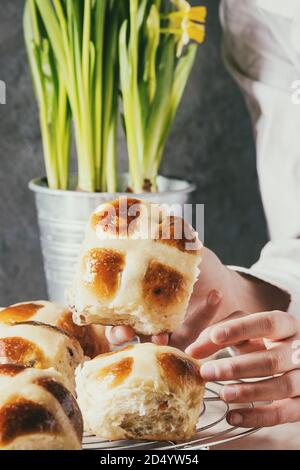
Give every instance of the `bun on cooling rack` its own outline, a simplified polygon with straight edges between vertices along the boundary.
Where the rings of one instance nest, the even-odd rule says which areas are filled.
[[[60,374],[53,370],[47,370],[27,369],[21,366],[11,365],[0,365],[0,450],[81,450],[83,426],[81,413],[74,397],[62,384]]]
[[[204,383],[200,376],[199,363],[177,349],[166,346],[157,346],[149,343],[130,346],[122,350],[101,356],[85,363],[76,370],[76,377],[78,402],[84,417],[86,431],[109,440],[127,439],[146,440],[163,440],[180,441],[190,438],[195,432],[202,407],[204,391]]]
[[[52,326],[35,322],[27,322],[10,325],[4,325],[0,326],[0,364],[14,364],[41,369],[47,369],[52,367],[63,375],[65,385],[73,392],[75,383],[74,374],[76,368],[84,359],[82,348],[76,339],[68,334],[64,331]]]
[[[202,246],[195,231],[181,218],[168,215],[162,206],[139,200],[125,197],[110,203],[103,204],[91,215],[76,274],[69,296],[69,303],[74,315],[74,322],[80,325],[94,323],[105,325],[118,325],[123,324],[132,326],[137,333],[147,335],[174,331],[183,320],[194,285],[198,277]]]
[[[57,303],[46,301],[33,301],[27,302],[19,303],[0,310],[0,324],[7,324],[24,322],[29,321],[35,321],[55,326],[64,330],[75,337],[81,345],[86,356],[88,356],[92,358],[102,353],[109,351],[108,343],[104,331],[104,327],[89,325],[80,327],[73,322],[72,313],[69,309]]]

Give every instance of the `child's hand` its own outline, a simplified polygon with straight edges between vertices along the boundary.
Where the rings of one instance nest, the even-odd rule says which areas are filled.
[[[292,315],[279,311],[273,312],[259,313],[230,320],[206,329],[199,337],[196,342],[187,348],[187,353],[198,359],[206,357],[226,347],[233,347],[241,352],[247,351],[240,356],[211,361],[202,366],[201,373],[204,379],[208,381],[227,381],[259,377],[265,380],[234,385],[225,385],[221,392],[221,396],[224,401],[229,403],[246,403],[253,402],[274,401],[271,405],[235,410],[229,413],[227,419],[230,424],[242,427],[263,427],[292,422],[300,421],[300,324]]]

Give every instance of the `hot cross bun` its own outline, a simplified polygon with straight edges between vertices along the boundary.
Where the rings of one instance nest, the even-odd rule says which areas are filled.
[[[41,370],[6,364],[0,366],[0,450],[81,450],[83,427],[82,416],[75,399],[62,383],[60,374],[53,370]]]
[[[80,327],[73,322],[72,316],[72,312],[66,307],[56,303],[47,301],[33,301],[15,304],[0,310],[0,324],[7,324],[24,322],[29,321],[34,321],[55,326],[62,329],[77,338],[83,350],[85,355],[92,358],[109,350],[108,342],[105,336],[104,328],[100,326],[89,325]]]
[[[18,365],[40,369],[54,368],[63,375],[64,384],[73,392],[75,383],[74,374],[76,368],[84,359],[84,355],[81,347],[76,339],[64,331],[53,326],[35,322],[26,322],[0,326],[0,364],[5,365]]]
[[[84,417],[86,431],[106,439],[114,440],[123,439],[180,441],[190,438],[195,432],[202,407],[204,391],[204,384],[200,374],[200,366],[198,362],[175,348],[145,343],[130,346],[122,350],[101,356],[85,363],[77,369],[76,375],[78,402]]]
[[[131,325],[138,334],[148,335],[174,331],[184,319],[191,294],[199,273],[202,246],[195,231],[182,218],[169,215],[163,207],[149,202],[124,197],[115,201],[101,205],[90,217],[85,241],[80,254],[76,275],[69,296],[69,302],[74,315],[74,321],[80,325],[95,323],[106,325]]]

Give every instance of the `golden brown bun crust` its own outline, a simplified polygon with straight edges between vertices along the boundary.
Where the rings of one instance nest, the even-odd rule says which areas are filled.
[[[117,387],[123,383],[125,379],[129,376],[132,370],[133,364],[133,358],[125,358],[108,366],[103,368],[97,375],[97,379],[103,380],[110,376],[114,378],[111,382],[111,388]]]
[[[106,338],[104,328],[100,326],[92,326],[94,325],[79,326],[73,322],[72,313],[69,309],[59,320],[57,323],[57,327],[58,327],[65,331],[76,338],[79,342],[86,356],[93,358],[100,354],[104,353],[109,351],[109,344]]]
[[[73,396],[62,384],[55,380],[51,378],[46,377],[41,377],[34,382],[45,389],[48,393],[52,394],[55,398],[60,404],[66,415],[70,421],[77,435],[79,440],[82,438],[83,428],[83,423],[81,413],[79,412],[79,408],[76,401]]]
[[[78,368],[76,374],[78,401],[84,417],[86,431],[110,440],[125,439],[150,440],[169,440],[180,441],[191,437],[195,432],[202,407],[202,403],[204,392],[204,383],[200,375],[200,364],[196,361],[182,352],[172,347],[144,343],[133,345],[122,350],[100,356]]]
[[[91,225],[95,230],[100,229],[107,233],[111,233],[119,235],[122,234],[129,235],[129,229],[132,229],[135,221],[139,218],[141,213],[140,210],[141,202],[139,199],[123,197],[103,206],[101,210],[94,213],[91,218]]]
[[[52,367],[63,374],[66,386],[72,391],[74,391],[75,380],[74,376],[76,367],[84,360],[84,355],[81,347],[77,339],[65,331],[54,326],[37,322],[29,321],[0,326],[0,364],[5,365],[10,364],[22,366],[26,368],[31,367],[39,369],[46,369]]]
[[[105,301],[113,298],[119,287],[120,281],[120,276],[124,268],[124,255],[116,251],[104,249],[94,248],[86,253],[83,262],[83,269],[86,288],[96,295],[100,299]]]
[[[157,352],[157,360],[160,367],[161,375],[166,380],[171,391],[175,393],[179,391],[182,387],[187,386],[203,386],[203,381],[200,375],[200,371],[199,367],[194,364],[190,359],[183,357],[177,355],[172,352],[165,352],[161,353]]]
[[[44,301],[34,301],[30,302],[25,302],[18,304],[12,305],[4,309],[0,310],[0,324],[7,325],[17,323],[32,322],[32,321],[57,327],[78,340],[86,356],[92,358],[104,352],[109,351],[109,345],[105,335],[104,329],[100,327],[95,327],[91,325],[79,326],[74,323],[72,317],[72,312],[64,306],[52,302]]]
[[[40,310],[45,307],[41,304],[37,303],[23,303],[19,304],[5,308],[0,313],[0,323],[8,324],[13,323],[25,322],[33,318],[38,312]]]
[[[76,401],[72,394],[67,390],[61,382],[62,377],[52,369],[46,370],[40,370],[12,365],[0,366],[0,385],[1,389],[0,404],[0,450],[54,450],[73,449],[78,451],[81,447],[83,428],[82,416]]]
[[[182,218],[173,216],[169,216],[159,225],[158,232],[157,241],[160,243],[164,243],[170,246],[172,246],[183,252],[195,255],[201,255],[202,248],[201,245],[197,239],[197,235],[187,222]],[[189,244],[193,245],[198,244],[198,249],[189,249]]]
[[[45,369],[49,367],[48,363],[43,352],[36,344],[21,337],[9,337],[5,338],[0,338],[0,356],[5,360],[7,364],[19,364],[25,367],[36,367],[41,369]]]
[[[151,335],[174,331],[183,321],[194,286],[199,274],[202,248],[198,235],[188,223],[179,217],[168,215],[163,206],[132,198],[123,197],[118,200],[103,204],[91,215],[72,287],[69,292],[68,299],[73,315],[74,322],[80,325],[96,324],[107,325],[129,325],[140,335]]]
[[[149,264],[143,280],[142,281],[142,289],[145,302],[150,308],[154,305],[159,310],[163,309],[173,304],[176,304],[182,295],[184,295],[185,285],[184,277],[176,270],[156,261],[151,261]]]
[[[23,435],[39,433],[57,434],[58,430],[56,421],[54,417],[47,409],[40,405],[24,398],[17,398],[5,404],[0,411],[0,428],[1,432],[0,437],[0,445],[8,445],[15,439]]]
[[[25,367],[20,365],[12,364],[0,364],[0,376],[8,376],[13,377],[19,374],[25,370],[27,368]]]

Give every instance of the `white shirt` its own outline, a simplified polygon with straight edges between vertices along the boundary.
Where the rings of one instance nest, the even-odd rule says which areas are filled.
[[[299,2],[299,0],[256,0],[257,6],[264,9],[268,11],[282,16],[288,18],[292,19],[295,16],[296,12]],[[240,1],[244,1],[246,0],[242,0]]]
[[[264,249],[258,262],[249,269],[237,268],[288,292],[291,296],[290,312],[300,318],[300,106],[292,102],[292,83],[300,78],[300,0],[222,0],[221,15],[224,31],[224,56],[228,68],[244,92],[252,119],[255,132],[257,153],[257,168],[262,199],[268,224],[271,241]]]

